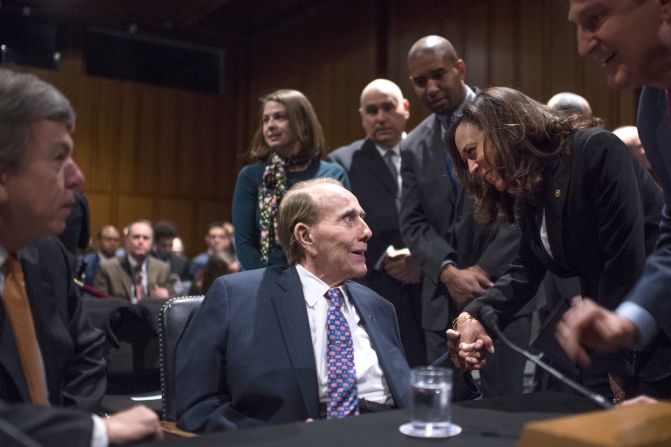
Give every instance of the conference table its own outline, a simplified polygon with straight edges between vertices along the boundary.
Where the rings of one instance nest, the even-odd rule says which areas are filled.
[[[320,420],[309,423],[296,423],[230,431],[189,438],[178,437],[168,434],[163,440],[143,443],[142,446],[183,446],[187,447],[206,446],[252,446],[333,447],[382,446],[386,447],[442,445],[451,446],[478,446],[491,447],[515,446],[527,422],[596,410],[595,406],[589,400],[569,394],[545,392],[456,403],[452,404],[452,420],[463,428],[462,434],[446,439],[419,439],[407,437],[399,432],[398,427],[410,420],[410,410],[404,409],[368,414],[336,420]]]

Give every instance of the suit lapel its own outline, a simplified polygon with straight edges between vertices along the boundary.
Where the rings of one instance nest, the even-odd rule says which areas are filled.
[[[387,189],[394,198],[396,198],[398,187],[397,179],[394,179],[386,163],[379,153],[372,140],[367,139],[362,147],[361,153],[363,155],[361,159],[366,164],[365,171],[366,172],[380,179],[381,184]]]
[[[269,296],[275,310],[279,327],[286,347],[290,362],[296,374],[297,379],[309,416],[315,418],[319,417],[318,385],[316,367],[306,307],[301,284],[294,266],[283,271],[278,280],[278,287],[275,293]]]
[[[430,143],[427,149],[429,156],[425,165],[425,169],[434,171],[433,178],[438,178],[441,186],[447,199],[454,205],[455,196],[446,166],[445,153],[446,149],[442,139],[441,125],[438,117],[434,114],[432,126],[426,128],[430,135]]]
[[[562,154],[557,161],[556,167],[545,192],[545,203],[546,223],[548,238],[552,252],[552,257],[555,263],[563,268],[567,264],[564,262],[563,239],[563,218],[570,177],[570,161],[575,155]]]
[[[127,256],[121,258],[119,263],[121,267],[120,277],[127,297],[133,297],[132,284],[134,279],[132,270],[129,262]]]

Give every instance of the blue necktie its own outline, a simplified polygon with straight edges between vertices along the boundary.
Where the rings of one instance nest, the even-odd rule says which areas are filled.
[[[331,288],[325,295],[329,302],[326,327],[328,344],[327,351],[328,398],[327,407],[327,419],[341,418],[352,414],[359,415],[358,404],[356,374],[353,351],[353,344],[349,326],[341,310],[342,294],[338,288]]]

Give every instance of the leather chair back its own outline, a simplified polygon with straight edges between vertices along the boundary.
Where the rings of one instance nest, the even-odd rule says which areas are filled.
[[[202,303],[204,295],[193,296],[174,297],[168,300],[162,308],[159,315],[159,344],[160,366],[160,375],[162,398],[163,421],[176,421],[175,396],[175,371],[176,347],[188,323]]]

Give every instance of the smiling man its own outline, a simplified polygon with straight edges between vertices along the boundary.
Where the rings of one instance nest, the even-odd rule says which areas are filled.
[[[409,405],[409,368],[402,350],[393,306],[371,290],[350,280],[366,274],[365,252],[372,233],[364,220],[364,213],[356,198],[335,179],[316,179],[295,184],[284,197],[279,210],[279,233],[290,267],[272,267],[223,276],[213,284],[177,348],[176,398],[179,427],[189,431],[210,432],[263,425],[293,422],[322,417],[333,418]]]
[[[410,365],[415,366],[426,364],[424,336],[420,323],[421,302],[420,268],[408,250],[402,250],[405,246],[401,237],[399,225],[399,213],[401,197],[400,144],[409,115],[409,103],[395,83],[385,79],[375,79],[363,88],[360,98],[359,113],[366,138],[337,149],[329,155],[329,160],[338,163],[346,169],[351,185],[351,190],[367,213],[366,220],[373,233],[369,241],[366,255],[367,273],[361,281],[393,304],[397,313],[403,346]],[[386,251],[390,245],[399,250],[392,256]]]
[[[558,339],[571,359],[584,365],[589,363],[587,350],[610,351],[623,347],[656,347],[667,354],[665,361],[654,365],[649,376],[659,378],[669,371],[668,366],[671,352],[671,302],[668,297],[671,280],[671,220],[669,213],[671,202],[671,124],[669,117],[669,90],[671,86],[671,0],[570,0],[569,18],[576,26],[579,54],[596,59],[604,69],[609,87],[613,89],[644,87],[640,97],[637,122],[640,138],[653,169],[663,188],[665,201],[660,228],[660,238],[654,252],[647,258],[644,272],[621,305],[613,312],[596,305],[593,301],[576,299],[571,310],[566,315],[557,332]],[[654,392],[663,397],[671,397],[671,378],[667,377],[666,384],[654,390],[639,388],[635,392]]]

